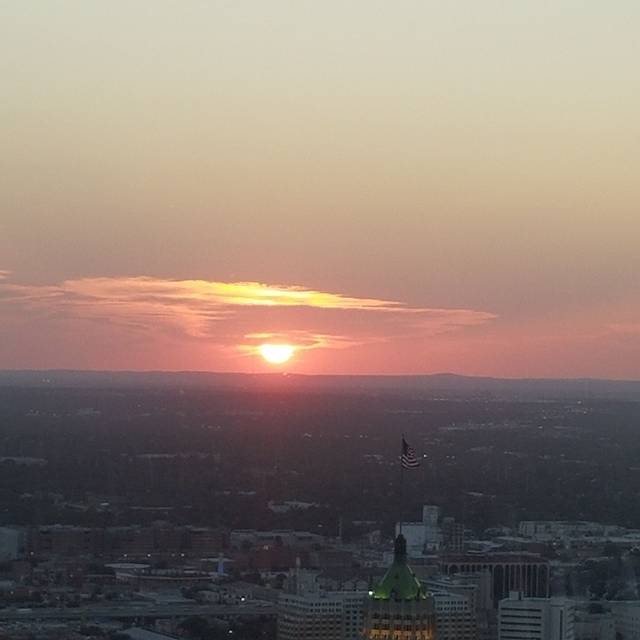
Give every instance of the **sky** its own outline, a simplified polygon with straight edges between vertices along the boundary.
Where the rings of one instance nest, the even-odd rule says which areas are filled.
[[[479,1],[277,0],[116,0],[108,2],[3,0],[0,9],[0,369],[44,368],[394,374],[447,372],[510,377],[592,377],[640,379],[640,76],[637,72],[640,3],[629,0]],[[259,357],[260,344],[294,344],[294,357],[276,368]]]

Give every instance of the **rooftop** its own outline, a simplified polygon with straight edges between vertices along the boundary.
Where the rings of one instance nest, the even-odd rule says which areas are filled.
[[[395,540],[394,553],[394,560],[381,581],[374,590],[372,594],[373,599],[380,600],[422,600],[427,598],[427,593],[407,563],[406,539],[400,533]]]

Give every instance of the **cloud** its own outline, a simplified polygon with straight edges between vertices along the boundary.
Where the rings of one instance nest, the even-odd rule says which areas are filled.
[[[607,326],[608,329],[614,333],[618,334],[631,335],[636,335],[640,336],[640,322],[626,322],[622,323],[612,323]]]
[[[250,354],[256,353],[260,345],[264,343],[290,343],[295,345],[297,350],[305,350],[319,348],[325,348],[342,349],[370,342],[370,340],[359,340],[349,336],[326,333],[326,334],[303,330],[293,330],[284,332],[262,332],[250,333],[243,336],[243,342],[240,346],[240,349]]]
[[[142,276],[69,279],[54,285],[32,285],[7,282],[5,275],[0,285],[0,303],[29,310],[33,314],[43,314],[55,321],[82,320],[120,326],[129,330],[151,334],[160,332],[191,339],[203,339],[250,352],[262,341],[286,340],[295,344],[301,349],[338,348],[414,335],[423,337],[484,324],[497,317],[492,313],[467,309],[451,309],[411,307],[398,301],[353,296],[310,289],[297,285],[273,285],[256,282],[227,282],[200,280],[174,280]]]
[[[4,270],[0,269],[0,280],[2,280],[6,279],[11,275],[11,271],[7,270]]]

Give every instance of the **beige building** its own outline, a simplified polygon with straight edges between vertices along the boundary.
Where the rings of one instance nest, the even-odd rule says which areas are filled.
[[[320,591],[315,593],[297,594],[281,593],[278,603],[278,640],[360,640],[363,626],[363,609],[368,593],[355,591]]]
[[[478,632],[477,617],[468,597],[446,591],[431,591],[435,604],[436,621],[438,640],[477,640]]]

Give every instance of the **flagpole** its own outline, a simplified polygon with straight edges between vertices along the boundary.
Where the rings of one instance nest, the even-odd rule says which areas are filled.
[[[400,520],[399,533],[402,534],[404,515],[404,465],[402,459],[403,454],[404,456],[404,434],[402,434],[401,446],[400,467]]]

